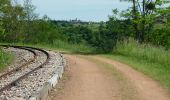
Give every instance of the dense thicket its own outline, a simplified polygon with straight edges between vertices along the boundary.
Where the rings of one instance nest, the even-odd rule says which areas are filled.
[[[165,0],[157,0],[154,2],[151,0],[143,0],[142,4],[139,1],[141,0],[132,0],[133,7],[128,9],[127,11],[119,12],[115,9],[113,11],[113,15],[109,16],[109,21],[105,22],[83,22],[79,20],[60,21],[51,20],[45,15],[41,20],[35,12],[34,14],[35,6],[31,5],[31,0],[24,0],[24,4],[22,5],[15,0],[0,0],[0,42],[15,42],[30,43],[56,44],[55,41],[61,41],[69,43],[71,45],[77,44],[81,44],[95,48],[95,52],[111,52],[115,49],[117,42],[126,39],[130,37],[135,39],[141,43],[145,42],[163,46],[168,49],[170,46],[170,7],[160,7],[165,3]]]

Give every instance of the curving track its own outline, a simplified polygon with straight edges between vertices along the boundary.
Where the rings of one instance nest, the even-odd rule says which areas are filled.
[[[11,70],[6,73],[4,73],[4,74],[0,76],[0,80],[3,79],[4,79],[9,76],[14,74],[18,74],[16,73],[20,70],[22,70],[27,66],[33,62],[37,59],[37,52],[36,54],[35,50],[41,52],[46,55],[46,58],[44,62],[40,65],[34,68],[33,68],[28,72],[17,78],[11,82],[10,82],[6,84],[2,87],[0,89],[0,94],[4,92],[3,91],[7,90],[8,89],[9,89],[14,86],[20,81],[23,79],[28,78],[26,77],[35,71],[38,70],[44,66],[49,60],[50,56],[49,56],[48,52],[47,52],[44,50],[38,48],[23,46],[18,46],[6,45],[2,45],[0,46],[7,47],[12,47],[14,48],[26,50],[32,53],[33,53],[34,57],[27,62],[22,65],[17,67],[17,68]]]

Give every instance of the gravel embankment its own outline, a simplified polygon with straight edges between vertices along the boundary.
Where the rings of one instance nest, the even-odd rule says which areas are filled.
[[[62,58],[60,54],[52,51],[48,51],[50,55],[50,59],[48,63],[40,69],[29,75],[29,76],[18,83],[17,84],[17,85],[8,90],[4,91],[0,97],[0,100],[2,99],[3,100],[27,100],[31,94],[37,93],[39,89],[41,89],[44,83],[48,81],[52,76],[55,70],[57,70],[57,67],[62,65]],[[17,77],[22,75],[34,68],[38,66],[44,62],[46,58],[45,54],[42,53],[38,51],[36,51],[38,55],[38,56],[35,62],[34,62],[29,65],[23,70],[16,72],[19,74],[11,75],[7,78],[1,81],[0,82],[0,89],[2,85],[3,86],[4,83],[8,83],[8,82],[17,78]]]
[[[46,58],[45,54],[41,53],[43,52],[36,51],[37,55],[38,55],[36,60],[29,65],[16,72],[11,74],[6,77],[1,79],[0,84],[0,88],[1,88],[6,85],[15,80],[23,75],[27,73],[33,69],[40,65],[44,62]]]
[[[8,71],[13,69],[17,67],[22,65],[34,57],[33,53],[29,52],[30,51],[15,48],[4,48],[4,51],[9,52],[15,55],[15,57],[13,63],[10,65],[4,70],[2,70],[4,71],[0,73],[0,75],[1,75],[7,72]]]

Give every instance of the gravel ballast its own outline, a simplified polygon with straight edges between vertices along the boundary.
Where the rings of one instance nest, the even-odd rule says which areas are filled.
[[[3,72],[0,73],[1,76],[3,74],[10,70],[15,69],[17,67],[22,65],[28,61],[32,59],[33,59],[34,56],[33,53],[29,52],[30,51],[15,48],[10,47],[12,48],[4,48],[4,51],[7,52],[8,52],[15,55],[15,56],[14,60],[12,64],[8,66],[7,67],[4,71],[3,69]]]
[[[27,77],[22,80],[15,85],[17,86],[14,86],[10,89],[3,92],[0,96],[0,100],[27,100],[34,94],[38,94],[39,90],[43,88],[44,84],[50,80],[56,72],[61,66],[65,66],[62,64],[65,64],[65,60],[61,54],[52,51],[48,51],[49,55],[50,55],[50,59],[47,64],[43,66],[43,67],[36,71],[35,71]],[[32,69],[38,66],[44,62],[46,58],[45,54],[44,54],[41,52],[35,50],[38,55],[37,59],[25,68],[22,70],[17,72],[17,74],[13,75],[11,75],[5,79],[1,79],[0,85],[0,89],[3,85],[3,84],[7,83],[12,80],[13,80],[18,77],[26,73]],[[30,60],[30,57],[32,57],[34,56],[30,53],[26,53],[26,54]]]

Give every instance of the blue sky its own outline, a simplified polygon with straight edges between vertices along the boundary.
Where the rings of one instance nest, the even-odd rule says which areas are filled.
[[[44,14],[48,15],[51,19],[62,20],[68,20],[77,18],[84,21],[105,21],[108,19],[108,15],[111,15],[112,13],[112,9],[117,8],[121,10],[128,8],[130,5],[129,3],[121,2],[118,1],[120,0],[32,0],[33,6],[34,4],[37,8],[36,9],[36,13],[37,13],[41,16],[45,15]]]

